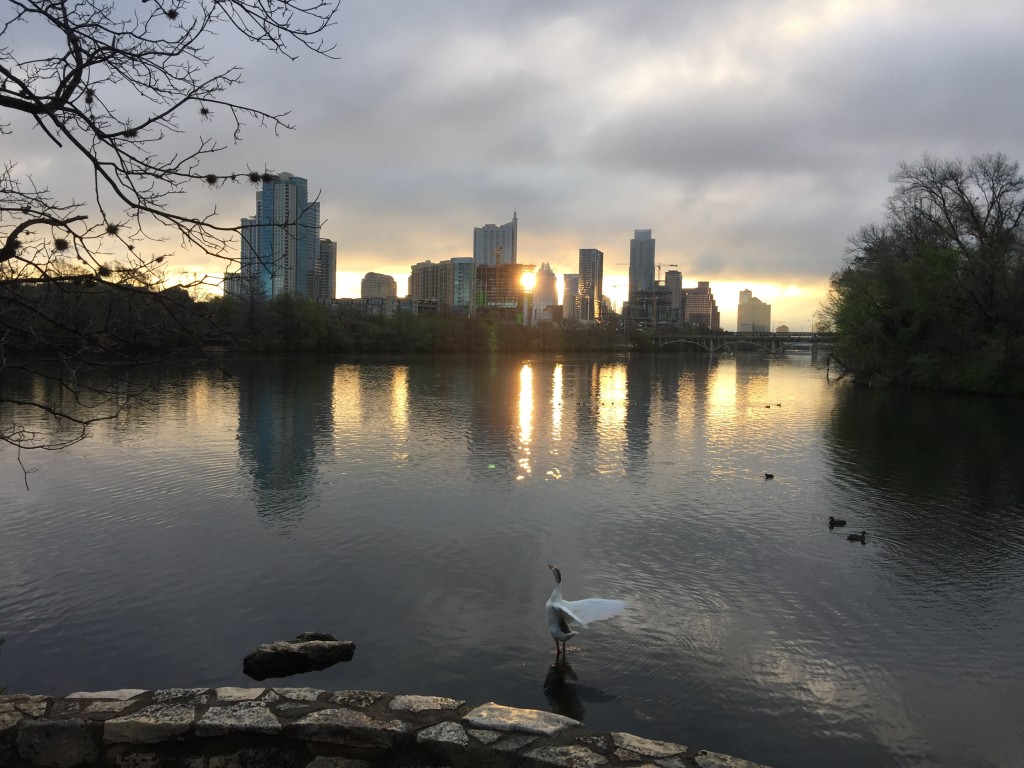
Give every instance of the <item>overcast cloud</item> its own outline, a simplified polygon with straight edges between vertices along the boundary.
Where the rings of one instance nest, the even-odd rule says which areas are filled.
[[[576,272],[579,247],[604,250],[606,293],[621,299],[633,229],[652,228],[659,262],[678,265],[686,285],[709,279],[728,329],[734,327],[738,289],[748,287],[773,306],[772,320],[804,328],[844,256],[847,238],[861,226],[880,219],[893,169],[926,153],[963,158],[996,151],[1024,160],[1023,7],[1009,2],[750,0],[578,2],[427,0],[343,0],[332,35],[338,45],[337,61],[306,55],[293,64],[249,47],[213,52],[245,64],[245,99],[276,109],[290,109],[296,130],[277,137],[254,130],[219,160],[303,175],[321,195],[324,236],[338,241],[339,295],[358,295],[358,280],[367,270],[395,274],[401,288],[413,262],[471,255],[473,226],[505,223],[518,211],[521,263],[549,263],[557,273]],[[231,219],[254,212],[255,194],[245,186],[229,185],[216,192],[217,206]],[[214,269],[179,255],[181,268]]]

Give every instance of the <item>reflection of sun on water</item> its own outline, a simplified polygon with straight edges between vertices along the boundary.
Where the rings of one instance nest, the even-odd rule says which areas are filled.
[[[554,366],[552,377],[551,422],[551,437],[554,444],[548,453],[553,456],[557,456],[559,452],[557,445],[561,440],[562,436],[563,402],[562,388],[563,384],[563,366],[559,363]],[[553,479],[560,479],[562,475],[556,466],[546,472],[547,476]]]
[[[408,453],[405,449],[408,437],[408,414],[409,410],[408,367],[395,367],[392,377],[391,386],[391,420],[392,438],[394,442],[392,457],[397,460],[404,461],[408,459]]]
[[[619,448],[625,444],[626,396],[626,366],[621,364],[613,366],[602,366],[598,373],[598,386],[594,396],[597,411],[598,439],[601,447],[600,452],[603,456],[608,457],[617,455]],[[621,466],[617,458],[613,463],[615,473],[621,471]],[[610,470],[605,467],[598,470],[603,473]],[[602,461],[601,465],[607,465],[608,461]]]
[[[523,479],[531,472],[530,455],[530,445],[532,434],[533,393],[532,370],[529,364],[524,364],[520,373],[519,414],[519,444],[521,455],[517,461],[520,472],[516,479]]]
[[[391,423],[397,437],[403,438],[407,437],[408,421],[408,367],[395,367],[392,378],[391,395]]]
[[[552,438],[556,442],[561,441],[563,400],[562,399],[563,371],[561,363],[555,365],[552,378]]]
[[[334,439],[335,455],[343,455],[348,444],[346,435],[359,433],[361,429],[363,404],[359,384],[357,366],[340,365],[335,368],[331,399],[334,428],[333,433]]]
[[[729,367],[727,363],[718,367],[710,377],[708,401],[708,410],[717,422],[727,416],[731,416],[735,412],[737,393],[736,379],[735,375],[724,375],[723,368]]]

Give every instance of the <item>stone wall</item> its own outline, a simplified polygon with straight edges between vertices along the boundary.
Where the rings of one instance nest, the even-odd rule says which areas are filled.
[[[585,768],[589,766],[684,768],[758,768],[748,761],[621,733],[593,733],[576,720],[546,712],[513,708],[491,703],[475,707],[449,698],[387,694],[370,691],[328,691],[306,688],[218,688],[214,689],[122,690],[71,694],[62,698],[28,695],[0,696],[0,766],[7,768],[96,766],[106,768],[365,768],[372,766],[532,766],[538,768]]]

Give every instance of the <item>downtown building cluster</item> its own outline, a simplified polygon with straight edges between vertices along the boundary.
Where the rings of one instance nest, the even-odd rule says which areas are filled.
[[[411,266],[407,298],[399,299],[394,277],[372,271],[363,278],[359,299],[336,299],[337,243],[320,236],[320,202],[309,200],[307,179],[283,172],[263,183],[257,194],[255,215],[241,219],[241,246],[239,270],[225,275],[225,293],[245,300],[272,299],[286,294],[310,299],[361,314],[389,316],[399,311],[492,315],[500,319],[532,325],[541,320],[571,320],[589,323],[608,321],[614,316],[610,300],[604,295],[604,252],[595,248],[579,248],[577,272],[563,275],[562,303],[558,300],[557,276],[546,262],[538,266],[519,262],[517,212],[507,224],[489,224],[474,228],[472,257],[457,257],[439,262],[423,261]],[[636,229],[629,247],[628,297],[620,313],[626,327],[644,329],[660,324],[697,325],[720,331],[720,314],[708,281],[699,281],[695,287],[683,287],[683,274],[677,269],[667,269],[662,280],[662,268],[679,266],[658,262],[651,229]],[[771,308],[744,290],[740,295],[737,330],[768,330]]]

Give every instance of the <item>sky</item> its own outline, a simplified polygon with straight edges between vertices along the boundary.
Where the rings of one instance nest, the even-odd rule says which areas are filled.
[[[848,238],[864,225],[882,220],[890,175],[900,162],[1001,152],[1024,161],[1023,3],[928,0],[696,0],[692,2],[577,0],[343,0],[327,39],[337,44],[335,59],[303,54],[294,62],[246,45],[211,49],[215,64],[240,63],[246,79],[234,98],[289,112],[296,129],[278,134],[247,127],[242,143],[217,156],[226,169],[247,166],[304,175],[322,203],[322,236],[338,242],[338,296],[358,296],[360,279],[368,270],[393,274],[403,296],[412,263],[471,256],[473,227],[519,219],[519,262],[550,265],[558,275],[577,271],[579,248],[598,248],[605,253],[605,293],[618,302],[625,298],[629,242],[635,229],[652,229],[658,263],[682,273],[684,287],[709,280],[726,329],[734,329],[739,290],[747,288],[772,307],[772,323],[805,330],[827,293],[829,276],[843,264]],[[255,213],[255,191],[244,185],[228,185],[193,197],[196,203],[213,203],[228,222]],[[175,269],[203,273],[223,268],[182,252],[171,259]]]

